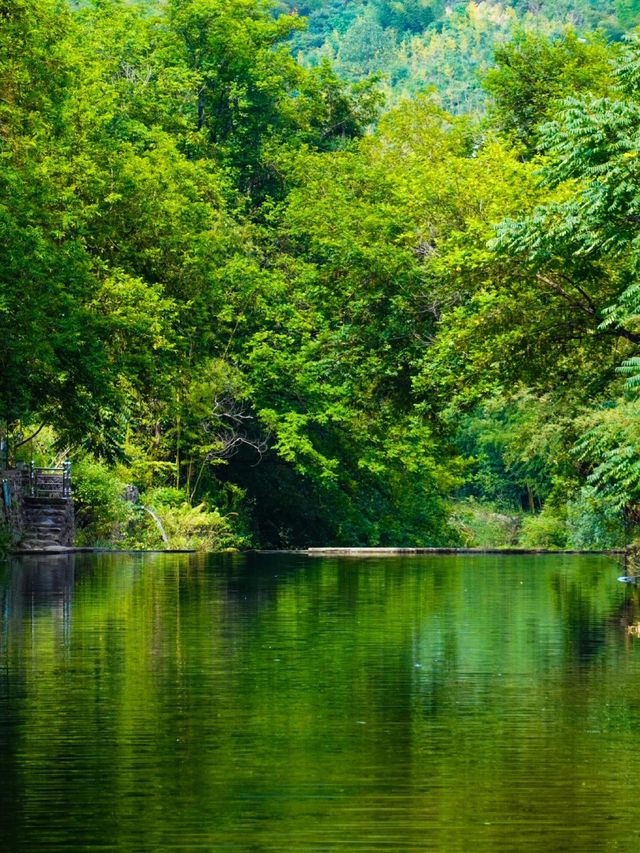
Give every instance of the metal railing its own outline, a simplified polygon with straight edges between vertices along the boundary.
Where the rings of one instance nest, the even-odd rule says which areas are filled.
[[[71,496],[71,461],[65,461],[61,467],[37,467],[32,460],[28,472],[28,491],[31,497],[58,497],[67,498]]]

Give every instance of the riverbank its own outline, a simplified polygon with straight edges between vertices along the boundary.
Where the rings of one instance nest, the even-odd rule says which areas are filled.
[[[629,553],[628,549],[602,549],[598,550],[576,549],[533,549],[508,547],[502,548],[404,547],[313,547],[305,549],[273,550],[245,550],[199,551],[195,549],[115,549],[100,547],[61,547],[54,546],[38,550],[15,548],[6,553],[11,556],[46,555],[56,556],[62,554],[87,553],[112,554],[219,554],[304,555],[312,557],[348,556],[353,557],[367,557],[441,555],[500,555],[504,556],[549,555],[621,555]]]
[[[372,548],[360,547],[350,548],[330,547],[328,548],[310,548],[303,552],[313,556],[353,556],[357,557],[376,556],[423,555],[434,554],[471,555],[475,554],[484,555],[521,555],[558,554],[581,555],[596,554],[594,555],[622,554],[626,553],[626,549],[589,550],[583,549],[537,549],[510,547],[502,548],[448,548],[444,547],[424,548]]]

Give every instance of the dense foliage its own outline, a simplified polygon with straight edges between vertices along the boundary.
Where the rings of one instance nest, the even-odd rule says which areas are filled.
[[[381,115],[382,98],[372,81],[344,82],[327,61],[301,65],[290,50],[292,37],[317,46],[322,14],[345,36],[365,15],[407,40],[444,13],[429,3],[319,3],[289,9],[311,15],[307,32],[299,14],[278,15],[259,0],[171,0],[161,5],[102,0],[73,7],[51,0],[0,1],[0,428],[14,458],[69,452],[80,461],[77,486],[83,540],[214,548],[238,545],[521,543],[545,546],[608,547],[621,541],[640,504],[640,440],[635,419],[640,368],[640,293],[637,282],[640,191],[638,156],[640,46],[566,34],[552,38],[521,28],[498,52],[484,86],[492,102],[486,115],[453,115],[425,92]],[[453,12],[486,22],[505,10]],[[604,11],[584,5],[585,23]],[[26,439],[44,423],[48,427],[32,443]]]
[[[542,40],[531,46],[539,70],[550,76],[544,91],[552,95],[559,94],[558,75],[571,79],[581,89],[590,70],[580,60],[588,58],[575,42],[559,48],[574,54],[574,62],[564,63],[548,40],[575,30],[582,37],[597,31],[616,41],[640,22],[640,4],[635,0],[605,0],[604,4],[589,0],[543,0],[533,3],[516,0],[469,0],[447,3],[436,0],[318,0],[302,3],[297,0],[279,0],[278,7],[307,17],[308,28],[293,35],[294,49],[303,63],[314,66],[328,57],[342,76],[355,81],[366,79],[370,74],[378,77],[391,103],[433,87],[448,110],[458,113],[487,108],[488,103],[481,79],[494,65],[496,52],[500,63],[509,58],[509,42],[527,35]],[[531,95],[525,95],[525,102],[542,94],[532,74],[530,81],[535,88]],[[509,97],[514,98],[524,90],[516,87]],[[521,117],[521,108],[515,111],[514,120]]]

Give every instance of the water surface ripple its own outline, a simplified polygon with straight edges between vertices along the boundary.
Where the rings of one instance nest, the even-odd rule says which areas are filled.
[[[640,622],[639,588],[617,582],[621,569],[614,559],[595,556],[429,556],[355,560],[298,556],[90,555],[16,559],[0,565],[0,850],[5,851],[289,851],[581,851],[640,851],[640,796],[636,755],[640,718],[640,641],[632,627]]]

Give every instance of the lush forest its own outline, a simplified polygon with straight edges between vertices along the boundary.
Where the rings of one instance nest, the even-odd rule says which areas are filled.
[[[255,0],[169,0],[161,5],[100,0],[75,7],[56,0],[0,0],[0,437],[8,442],[10,461],[73,458],[80,543],[155,547],[160,535],[145,507],[162,519],[173,547],[291,547],[311,544],[613,546],[632,536],[640,493],[640,284],[640,42],[619,35],[635,19],[632,3],[539,6],[539,26],[525,25],[529,10],[484,3],[450,11],[425,2],[316,2],[279,10]],[[459,63],[475,58],[450,33],[483,24],[477,40],[491,56],[469,99],[435,78],[405,75],[406,86],[368,78],[371,63],[347,74],[343,48],[355,27],[375,18],[384,44],[424,69],[417,45],[443,38]],[[514,18],[497,45],[491,20]],[[558,24],[573,14],[576,28]]]
[[[612,41],[619,40],[640,21],[640,3],[636,0],[608,0],[598,3],[593,0],[473,0],[447,3],[436,0],[280,0],[278,8],[305,16],[309,26],[293,36],[294,51],[302,63],[315,66],[328,59],[342,77],[356,82],[374,75],[389,104],[396,103],[403,97],[415,95],[429,88],[436,90],[444,107],[457,114],[486,108],[489,99],[481,78],[494,64],[494,53],[522,33],[552,38],[563,35],[569,27],[583,39],[595,32]]]

